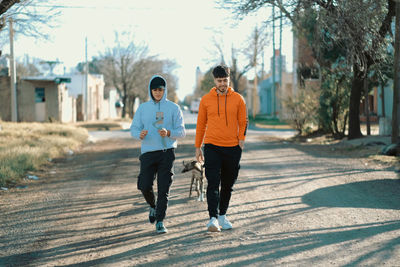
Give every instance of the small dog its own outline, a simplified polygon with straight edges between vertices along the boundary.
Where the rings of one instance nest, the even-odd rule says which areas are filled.
[[[195,189],[197,193],[198,197],[198,201],[204,201],[204,182],[205,174],[203,164],[202,166],[199,162],[192,160],[194,161],[187,162],[183,161],[183,164],[184,168],[181,173],[189,172],[187,171],[192,171],[192,175],[189,194],[189,197],[191,197],[193,185],[195,185]]]

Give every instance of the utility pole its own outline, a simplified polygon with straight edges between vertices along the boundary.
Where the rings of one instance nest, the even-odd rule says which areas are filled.
[[[11,88],[11,121],[16,122],[17,122],[18,118],[17,103],[17,98],[16,77],[16,68],[14,50],[14,38],[13,21],[11,17],[9,19],[9,29],[10,49],[10,68]]]
[[[272,72],[272,94],[271,92],[272,98],[272,102],[271,100],[272,108],[272,113],[273,117],[275,117],[276,107],[275,99],[276,83],[276,70],[276,66],[275,61],[276,63],[275,50],[275,8],[273,5],[272,10],[272,22],[273,42],[272,40],[273,46],[273,53]]]
[[[85,109],[85,115],[84,117],[86,122],[89,118],[89,107],[88,109],[89,102],[88,98],[89,98],[88,88],[89,78],[89,67],[88,62],[87,43],[87,37],[85,37],[85,91],[84,95]]]
[[[282,10],[280,13],[280,24],[279,41],[279,91],[281,92],[280,96],[282,96],[283,91],[282,86],[282,65],[283,67],[282,60],[283,56],[282,55]],[[280,101],[278,101],[277,106],[277,110],[280,110]]]
[[[252,116],[254,120],[256,115],[256,110],[257,92],[258,81],[257,76],[257,62],[259,35],[257,26],[255,27],[254,38],[254,55],[253,59],[254,69],[254,84],[252,98],[253,98],[252,111]]]

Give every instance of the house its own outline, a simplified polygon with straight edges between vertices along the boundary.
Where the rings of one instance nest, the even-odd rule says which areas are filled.
[[[18,121],[24,121],[31,122],[36,121],[40,122],[49,121],[72,122],[75,121],[75,99],[68,94],[67,85],[70,79],[63,77],[54,77],[27,77],[19,79],[17,83],[17,111]],[[0,115],[3,120],[11,120],[11,104],[10,97],[11,93],[10,86],[10,79],[7,75],[0,77],[0,96],[1,102]]]
[[[108,114],[104,114],[103,111],[105,107],[104,100],[104,84],[105,86],[103,75],[99,74],[88,74],[87,76],[84,74],[75,74],[68,76],[71,80],[71,82],[68,87],[69,87],[69,91],[72,96],[78,99],[77,114],[77,121],[87,120],[101,120],[109,117]]]
[[[386,84],[382,84],[375,88],[374,89],[374,95],[376,100],[374,102],[374,111],[378,118],[379,124],[379,135],[392,135],[392,117],[393,107],[394,85],[394,79],[389,79]],[[396,33],[395,29],[396,27],[394,18],[391,25],[392,31],[390,32]],[[394,47],[389,44],[388,52],[394,55]],[[394,36],[393,39],[397,37]]]
[[[115,105],[119,98],[115,89],[109,92],[108,98],[104,99],[104,80],[102,75],[95,75],[89,74],[87,81],[88,86],[86,88],[86,75],[76,74],[77,75],[59,76],[24,77],[18,80],[17,85],[17,97],[18,121],[36,121],[41,122],[48,121],[73,122],[87,120],[101,120],[107,118],[114,118],[118,117],[117,109]],[[11,121],[11,107],[10,94],[11,96],[10,78],[8,75],[0,76],[0,118],[7,121]]]
[[[269,73],[258,85],[259,105],[259,114],[267,115],[273,117],[277,117],[281,119],[286,119],[286,112],[282,101],[289,97],[293,96],[293,74],[286,71],[285,57],[283,55],[281,56],[279,50],[276,50],[275,53],[275,66],[276,71],[275,76],[275,87],[274,84],[273,74]],[[279,74],[279,63],[282,59],[282,75]],[[271,66],[273,66],[273,61],[271,58]]]
[[[70,78],[53,76],[54,77],[27,77],[21,78],[17,86],[18,104],[18,121],[36,121],[41,122],[48,121],[71,122],[76,121],[76,99],[69,95],[67,84],[70,82]]]
[[[11,82],[10,78],[7,74],[6,76],[0,76],[0,120],[9,121],[11,121]]]

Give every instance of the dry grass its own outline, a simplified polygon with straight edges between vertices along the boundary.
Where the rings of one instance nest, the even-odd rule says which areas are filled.
[[[43,165],[47,163],[52,159],[64,155],[67,151],[76,149],[80,145],[87,140],[88,134],[86,129],[61,124],[49,123],[20,123],[0,122],[1,127],[0,134],[0,186],[5,186],[16,183],[25,176],[27,172],[37,170]]]

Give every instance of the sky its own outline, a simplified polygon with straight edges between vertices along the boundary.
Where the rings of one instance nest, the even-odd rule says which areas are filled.
[[[87,0],[83,1],[71,0],[53,0],[46,3],[59,6],[61,13],[57,20],[57,27],[48,30],[50,40],[34,39],[21,36],[17,36],[14,49],[17,57],[21,58],[25,55],[46,60],[58,60],[64,63],[55,68],[54,73],[63,75],[64,67],[68,71],[79,63],[85,60],[85,37],[88,41],[88,59],[103,53],[107,47],[114,47],[115,32],[127,32],[132,33],[134,43],[143,43],[149,47],[149,55],[155,55],[160,59],[168,59],[173,60],[177,63],[178,67],[175,73],[178,78],[178,88],[177,93],[180,100],[194,91],[196,68],[200,67],[201,72],[205,72],[216,63],[215,47],[213,43],[213,37],[222,41],[226,50],[227,59],[231,45],[235,47],[242,47],[250,35],[256,25],[261,25],[270,15],[270,9],[265,9],[242,20],[237,20],[230,10],[223,9],[213,0],[146,0]],[[283,32],[282,53],[286,56],[287,68],[291,72],[292,64],[292,35],[290,27],[286,26]],[[269,71],[269,62],[272,55],[272,41],[270,32],[269,43],[265,48],[265,69]],[[4,54],[9,49],[6,44],[4,48]]]

